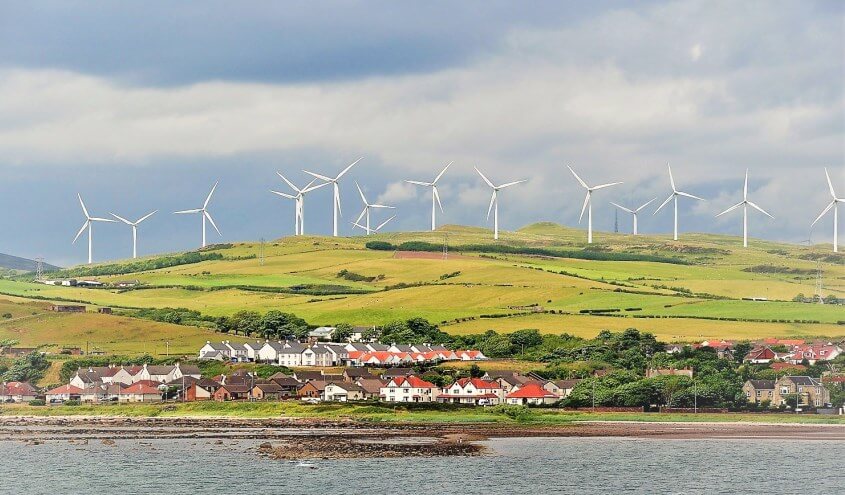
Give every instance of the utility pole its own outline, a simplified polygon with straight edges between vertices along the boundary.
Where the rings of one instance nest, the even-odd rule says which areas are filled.
[[[265,262],[265,246],[266,242],[263,236],[260,240],[258,256],[260,266],[264,266]]]
[[[614,223],[614,233],[617,233],[617,235],[619,231],[618,216],[618,210],[614,210],[615,214]]]
[[[448,233],[447,231],[444,235],[443,254],[443,258],[444,260],[448,259]]]
[[[594,376],[592,387],[592,406],[593,412],[595,412],[596,404],[596,379]]]
[[[697,414],[697,382],[695,381],[693,381],[694,389],[694,414]]]
[[[36,281],[40,281],[43,280],[43,266],[44,258],[42,257],[37,257],[36,260]]]

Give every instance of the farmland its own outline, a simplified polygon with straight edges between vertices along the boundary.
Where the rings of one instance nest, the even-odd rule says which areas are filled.
[[[820,269],[826,294],[845,299],[845,257],[832,255],[824,245],[811,247],[756,241],[745,251],[735,237],[691,234],[676,243],[665,237],[597,233],[592,247],[583,243],[584,232],[546,223],[503,234],[494,245],[485,229],[448,226],[436,232],[382,234],[366,238],[288,237],[266,244],[264,260],[257,259],[258,243],[242,243],[212,247],[222,258],[143,272],[83,277],[107,283],[130,280],[140,283],[132,289],[94,289],[43,285],[21,278],[0,280],[0,292],[11,299],[64,300],[131,311],[135,308],[185,307],[210,316],[229,315],[243,309],[265,312],[272,309],[295,313],[314,326],[346,322],[369,326],[419,316],[441,325],[445,331],[456,334],[536,328],[545,333],[567,333],[590,338],[603,329],[619,330],[633,326],[669,342],[717,338],[746,339],[772,336],[845,337],[845,309],[841,306],[790,302],[799,293],[812,297]],[[211,334],[209,330],[97,315],[76,315],[81,320],[54,327],[59,321],[45,315],[20,324],[0,323],[0,337],[12,334],[11,327],[26,328],[27,343],[84,340],[85,334],[117,351],[139,349],[130,336],[141,333],[149,346],[158,346],[170,336],[180,349],[193,350]],[[424,256],[398,256],[392,247],[404,244],[433,250]],[[110,338],[91,336],[104,320],[109,322]],[[371,240],[382,241],[389,248],[369,250],[365,244]],[[445,260],[438,249],[447,241],[450,255]],[[742,298],[764,298],[769,301],[749,301]]]

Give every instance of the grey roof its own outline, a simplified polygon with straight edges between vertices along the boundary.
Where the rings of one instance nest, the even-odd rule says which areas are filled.
[[[389,377],[401,377],[408,376],[414,373],[412,368],[390,368],[383,371],[383,375]]]
[[[274,382],[270,382],[266,383],[261,383],[254,385],[265,393],[277,393],[283,391],[282,387],[278,384]]]
[[[376,343],[372,343],[368,345],[370,346],[370,348],[374,351],[386,351],[388,350],[390,346],[383,344]]]
[[[299,354],[306,349],[306,346],[298,342],[290,341],[285,343],[285,347],[278,353],[285,354]]]
[[[747,380],[753,388],[757,390],[773,390],[775,387],[775,380]]]
[[[170,374],[174,370],[175,366],[157,365],[148,365],[146,369],[150,375],[165,375]]]
[[[278,351],[284,349],[284,343],[277,341],[269,341],[264,344],[268,346],[269,346],[275,350]]]
[[[814,386],[819,385],[819,381],[811,377],[807,376],[786,376],[782,378],[787,378],[797,385],[808,386]]]
[[[367,392],[373,394],[380,394],[380,389],[384,386],[385,382],[377,378],[359,378],[355,383]]]
[[[321,371],[298,371],[293,375],[296,379],[303,382],[310,380],[323,380],[323,375]]]
[[[366,344],[356,343],[351,343],[353,344],[348,344],[356,351],[367,352],[370,350],[367,346]]]
[[[235,350],[243,351],[247,350],[245,346],[243,344],[230,342],[229,341],[228,346]]]
[[[393,344],[393,348],[394,347],[400,352],[413,352],[413,350],[410,345]]]
[[[286,388],[297,388],[302,385],[302,382],[291,377],[281,377],[279,378],[271,378],[271,380],[281,387]]]
[[[344,370],[344,374],[349,377],[372,377],[372,374],[366,368],[352,367],[346,367]]]
[[[224,343],[208,342],[207,341],[206,345],[217,351],[229,351],[229,349]]]
[[[258,341],[254,342],[248,342],[244,344],[244,347],[248,347],[256,351],[260,349],[264,346],[265,342],[261,341]]]
[[[185,375],[201,375],[201,371],[198,366],[194,365],[184,365],[180,364],[180,371]]]
[[[568,390],[572,389],[582,380],[578,379],[569,379],[567,380],[559,380],[552,382],[561,389]]]

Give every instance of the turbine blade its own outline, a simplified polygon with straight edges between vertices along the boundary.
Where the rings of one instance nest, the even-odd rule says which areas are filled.
[[[366,227],[355,222],[349,222],[354,226],[360,228],[366,232],[370,233],[371,231],[366,228]]]
[[[491,200],[488,209],[487,216],[487,220],[489,220],[492,209],[497,197],[497,193],[495,189],[494,190],[491,196]]]
[[[835,200],[830,203],[827,206],[815,220],[813,221],[812,226],[814,226],[827,212],[831,210],[831,208],[836,204]]]
[[[589,187],[577,174],[570,166],[567,166],[567,167],[581,185],[583,187],[587,189],[589,189]]]
[[[706,201],[706,200],[702,198],[685,192],[677,191],[678,195],[702,201]]]
[[[204,203],[203,208],[203,209],[207,208],[208,205],[214,193],[219,182],[220,181],[216,182],[215,183],[207,197]]]
[[[303,172],[319,179],[323,180],[327,182],[332,182],[335,180],[333,179],[323,175],[318,174],[305,170],[303,170]]]
[[[829,188],[832,197],[836,199],[836,196],[834,188],[830,177],[827,168],[825,168],[825,173]]]
[[[671,168],[671,167],[667,162],[667,167],[668,169],[671,186],[673,190],[673,193],[677,191],[676,187]]]
[[[174,212],[174,214],[189,214],[198,213],[202,211],[202,207],[197,209],[183,210]]]
[[[614,183],[601,184],[603,185],[595,186],[590,189],[595,190],[606,188],[609,187],[616,185],[623,184],[623,182],[612,182]]]
[[[367,199],[366,199],[364,194],[356,180],[355,183],[355,184],[364,205],[368,205]]]
[[[377,204],[372,204],[374,205],[369,205],[369,207],[374,208],[379,208],[394,209],[397,207],[393,206]]]
[[[278,192],[280,191],[270,190],[271,193],[290,199],[296,199],[296,196],[291,195],[286,193]]]
[[[774,219],[774,217],[766,211],[759,206],[754,203],[750,201],[746,202],[751,206],[756,209],[760,212],[773,219]]]
[[[624,211],[632,214],[636,212],[635,211],[622,206],[616,203],[612,202],[609,203],[615,206],[615,207]]]
[[[341,172],[336,176],[335,180],[338,180],[345,174],[355,165],[363,159],[363,157],[360,157],[348,166]]]
[[[437,202],[442,213],[444,212],[439,194],[436,184],[432,186],[434,196]]]
[[[476,167],[474,167],[476,171],[487,184],[487,185],[492,188],[496,188],[495,187],[491,181]]]
[[[222,236],[222,235],[211,215],[207,211],[203,211],[203,213],[217,232],[217,234]]]
[[[743,193],[743,200],[747,202],[748,190],[748,169],[746,169]]]
[[[396,215],[394,215],[389,218],[376,227],[375,230],[377,232],[381,229],[388,223],[396,217]]]
[[[584,212],[585,212],[587,207],[590,200],[590,195],[589,191],[585,194],[585,198],[579,218],[579,225],[583,218]]]
[[[71,244],[75,244],[75,243],[82,234],[87,227],[90,221],[86,219],[82,226],[75,237],[74,238]]]
[[[122,222],[129,225],[132,225],[132,222],[124,218],[113,213],[109,213],[113,216]]]
[[[281,173],[277,171],[277,175],[290,187],[295,191],[297,192],[301,192],[302,191],[298,188],[290,181],[283,175]]]
[[[337,187],[337,183],[335,183],[334,186],[334,197],[337,207],[339,216],[342,217],[342,210],[341,205],[339,188]]]
[[[92,217],[88,220],[92,221],[105,222],[116,222],[115,220],[106,218],[98,217]]]
[[[86,218],[90,218],[90,216],[86,207],[82,199],[80,194],[78,192],[78,198],[83,211]]]
[[[328,185],[332,182],[324,182],[317,185],[313,186],[310,185],[302,190],[301,193],[307,193],[315,190]],[[310,183],[313,184],[314,180]]]
[[[157,213],[158,210],[155,210],[142,217],[135,222],[135,225],[139,224],[150,217],[156,213]]]
[[[671,201],[675,196],[674,192],[657,208],[653,214],[654,216]]]
[[[730,207],[727,209],[716,215],[716,217],[719,217],[737,209],[745,204],[745,202],[744,201]]]
[[[653,198],[636,209],[635,212],[639,212],[640,211],[652,203],[657,200],[656,196],[655,198]]]
[[[451,161],[446,166],[436,177],[432,183],[432,184],[436,184],[438,181],[445,173],[448,169],[448,168],[455,162]]]
[[[499,190],[515,185],[522,183],[527,182],[527,180],[517,180],[519,181],[515,181],[503,184],[499,186],[498,187]]]
[[[424,186],[432,186],[433,184],[431,183],[418,181],[410,180],[404,180],[404,182],[417,185]]]
[[[365,205],[365,207],[361,212],[357,218],[353,223],[357,223],[360,222],[365,215],[367,211],[367,207]]]

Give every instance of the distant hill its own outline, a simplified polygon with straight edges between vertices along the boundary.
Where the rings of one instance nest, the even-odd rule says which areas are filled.
[[[6,254],[0,253],[0,269],[4,269],[21,271],[32,272],[36,271],[36,261],[29,259]],[[43,268],[45,272],[58,270],[61,268],[44,262]]]

